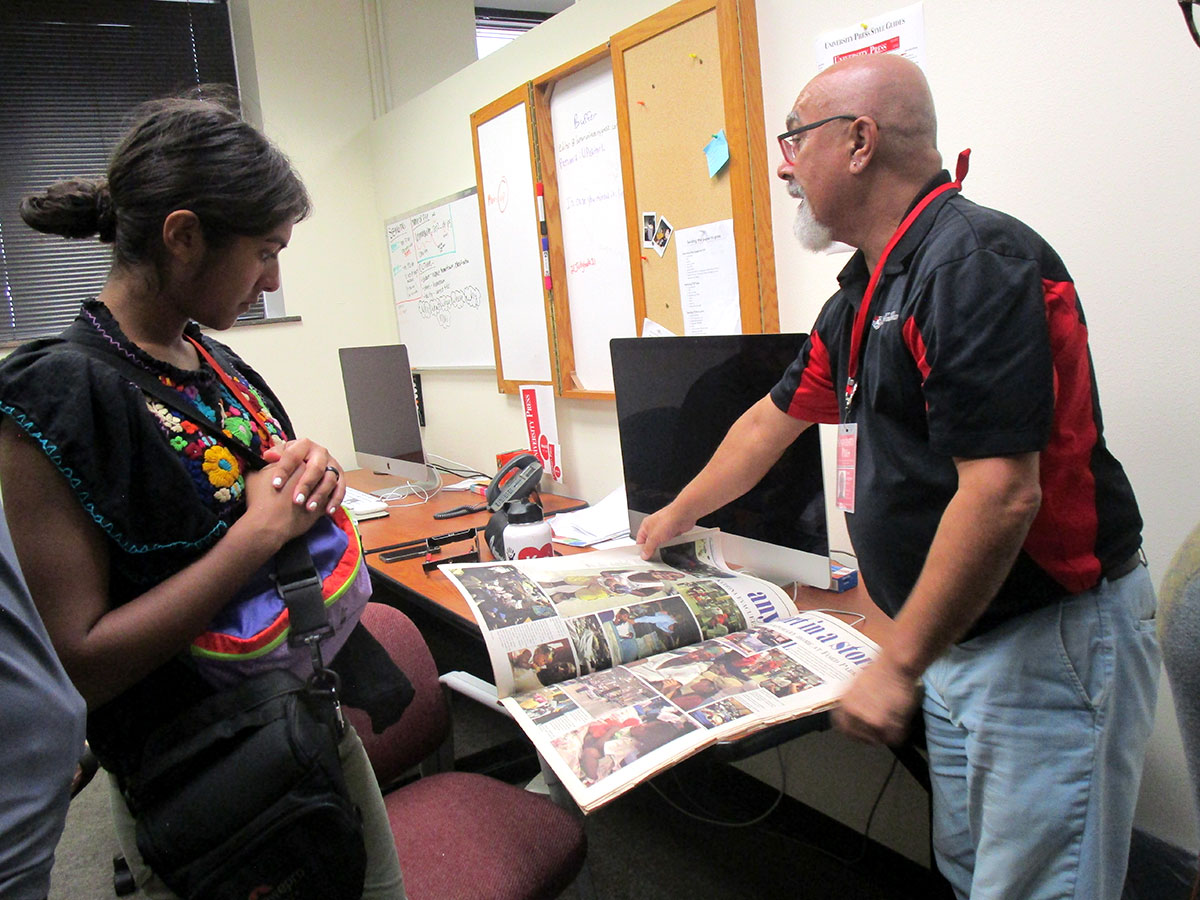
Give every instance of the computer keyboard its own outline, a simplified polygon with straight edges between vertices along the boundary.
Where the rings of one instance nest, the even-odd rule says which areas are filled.
[[[357,519],[367,519],[387,515],[387,503],[376,495],[347,486],[342,505]]]

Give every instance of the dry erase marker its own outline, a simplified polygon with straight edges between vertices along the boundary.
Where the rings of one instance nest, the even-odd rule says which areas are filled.
[[[547,228],[544,201],[544,188],[543,183],[538,182],[536,186],[536,199],[540,230],[542,236],[547,235]]]
[[[545,289],[548,291],[552,289],[552,284],[550,272],[549,255],[549,244],[548,237],[542,237],[542,244],[543,273]]]

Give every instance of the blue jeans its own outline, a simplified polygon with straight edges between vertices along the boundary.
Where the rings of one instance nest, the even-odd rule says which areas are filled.
[[[1118,900],[1123,887],[1135,804],[1156,701],[1160,662],[1154,622],[1155,595],[1147,569],[1141,565],[1128,575],[1017,618],[949,650],[926,671],[924,709],[933,791],[933,844],[938,865],[960,898],[975,900]]]

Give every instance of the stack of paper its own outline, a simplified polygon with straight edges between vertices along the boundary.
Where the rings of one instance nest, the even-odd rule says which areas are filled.
[[[594,505],[578,511],[556,515],[549,521],[555,541],[573,546],[593,546],[599,543],[628,535],[629,530],[628,513],[623,485]]]
[[[355,519],[360,521],[389,515],[387,502],[375,495],[347,486],[345,495],[343,499],[343,506]]]

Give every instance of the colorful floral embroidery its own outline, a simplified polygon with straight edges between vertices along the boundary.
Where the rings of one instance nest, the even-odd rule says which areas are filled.
[[[201,396],[197,389],[194,396],[188,396],[199,410],[211,421],[216,421],[218,417],[213,407],[206,403]]]
[[[254,430],[251,422],[246,418],[236,415],[231,415],[224,418],[223,428],[230,436],[242,443],[251,446]]]
[[[227,488],[236,483],[240,475],[240,471],[237,461],[228,449],[222,446],[212,446],[205,451],[203,469],[211,483],[218,488]]]
[[[182,421],[180,417],[174,414],[162,403],[156,400],[151,399],[147,399],[147,405],[149,409],[169,432],[177,433],[183,430]]]
[[[245,484],[239,456],[182,413],[156,399],[147,397],[147,408],[159,423],[170,446],[179,456],[197,489],[219,515],[243,500]],[[223,430],[235,441],[255,452],[284,443],[286,439],[279,421],[271,415],[260,393],[237,374],[233,376],[248,396],[243,398],[232,393],[214,378],[215,393],[209,392],[207,402],[203,383],[182,382],[160,373],[160,379],[166,386],[178,391],[210,421],[220,423]],[[255,412],[265,419],[265,428],[256,421]]]

